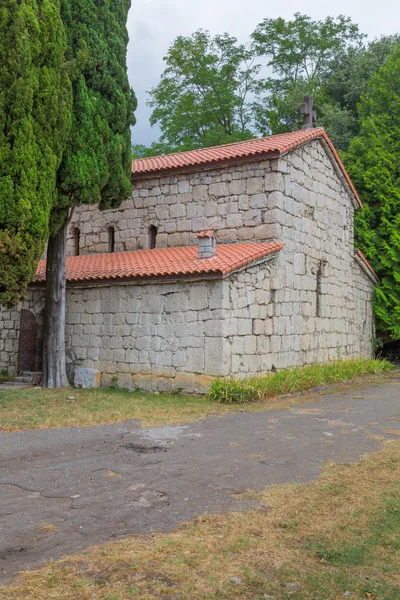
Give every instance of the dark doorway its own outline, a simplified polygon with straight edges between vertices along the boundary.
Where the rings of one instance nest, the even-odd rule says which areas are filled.
[[[25,371],[35,371],[37,332],[38,327],[36,319],[33,313],[28,310],[21,310],[20,331],[19,339],[18,362],[18,372]]]

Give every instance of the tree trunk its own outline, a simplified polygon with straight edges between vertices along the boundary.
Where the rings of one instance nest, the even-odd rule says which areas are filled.
[[[62,388],[69,387],[66,371],[65,332],[66,279],[66,242],[69,219],[58,232],[49,238],[47,253],[46,280],[44,326],[43,353],[43,386],[49,388]]]

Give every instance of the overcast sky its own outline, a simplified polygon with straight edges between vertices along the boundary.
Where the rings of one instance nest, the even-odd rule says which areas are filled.
[[[130,43],[128,49],[128,69],[130,81],[138,97],[139,107],[136,114],[137,124],[133,130],[133,143],[149,144],[158,138],[158,129],[149,125],[150,109],[146,107],[146,91],[158,84],[163,68],[163,59],[169,46],[177,35],[189,35],[198,28],[208,29],[213,34],[226,32],[237,37],[239,41],[246,42],[258,23],[267,17],[274,18],[281,16],[289,20],[297,11],[317,19],[344,14],[360,25],[360,30],[372,39],[381,35],[395,33],[400,30],[400,0],[338,0],[329,3],[323,0],[304,0],[300,2],[293,0],[133,0],[128,20]]]

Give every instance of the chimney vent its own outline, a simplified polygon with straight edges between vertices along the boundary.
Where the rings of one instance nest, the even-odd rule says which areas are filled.
[[[198,241],[198,259],[206,259],[214,257],[216,254],[216,239],[213,230],[205,230],[201,231],[197,237]]]

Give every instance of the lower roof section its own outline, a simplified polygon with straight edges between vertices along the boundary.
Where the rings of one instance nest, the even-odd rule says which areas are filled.
[[[363,253],[360,249],[355,249],[355,257],[357,261],[371,280],[376,284],[380,284],[381,280],[380,279]]]
[[[266,243],[217,245],[215,257],[199,259],[197,246],[167,248],[98,254],[92,254],[67,258],[67,282],[77,282],[107,280],[133,280],[160,279],[164,278],[207,275],[223,277],[250,264],[270,255],[277,253],[285,246],[279,242]],[[34,283],[44,283],[46,278],[46,261],[42,259],[39,263]]]

